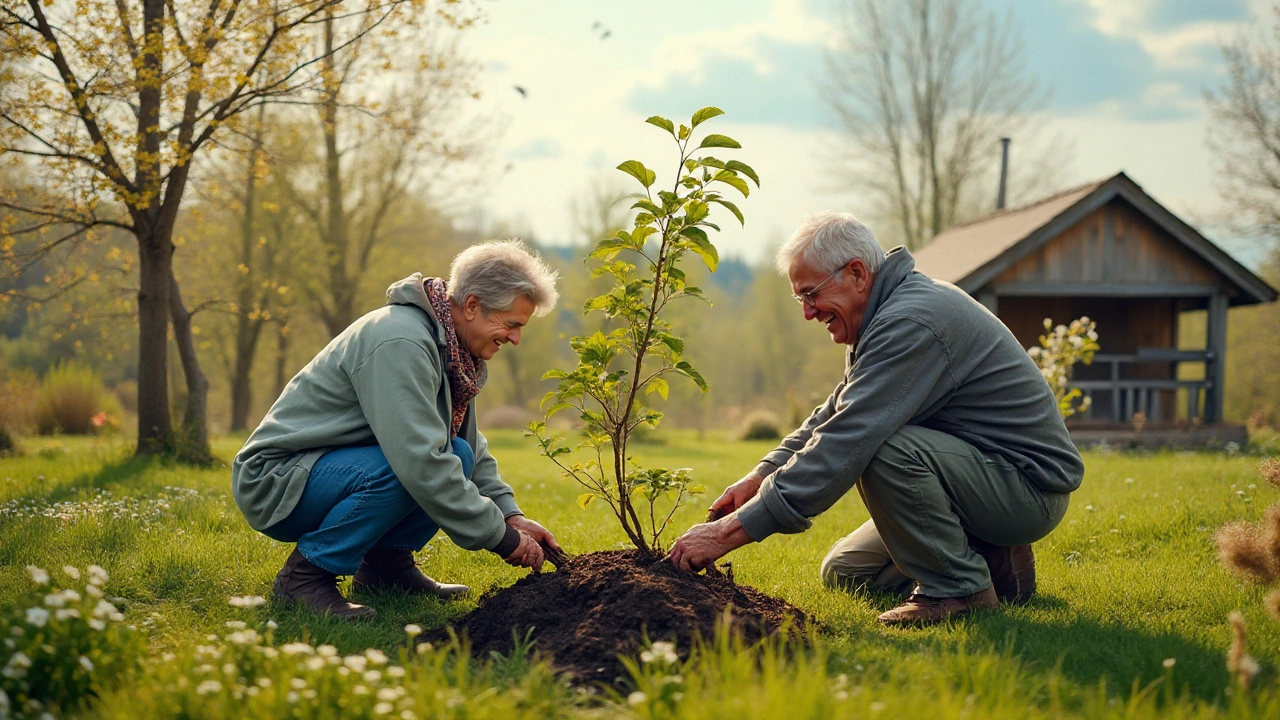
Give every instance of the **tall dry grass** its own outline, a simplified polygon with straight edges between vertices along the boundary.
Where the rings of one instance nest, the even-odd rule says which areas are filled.
[[[1280,579],[1280,500],[1267,509],[1262,520],[1257,523],[1237,522],[1226,525],[1217,532],[1216,537],[1220,558],[1229,569],[1248,580],[1274,586]],[[1230,614],[1233,636],[1227,659],[1228,668],[1242,688],[1247,690],[1259,669],[1258,663],[1247,653],[1247,635],[1243,615],[1236,610]],[[1280,489],[1280,458],[1268,458],[1260,464],[1259,471],[1262,477],[1275,488]],[[1272,618],[1280,619],[1280,586],[1267,593],[1263,602]]]

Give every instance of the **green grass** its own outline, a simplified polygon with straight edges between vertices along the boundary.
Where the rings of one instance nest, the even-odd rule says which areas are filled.
[[[1234,519],[1256,520],[1280,494],[1257,478],[1257,458],[1196,453],[1090,454],[1086,479],[1061,527],[1036,546],[1040,592],[1031,603],[924,630],[883,629],[874,620],[890,599],[828,590],[818,581],[817,564],[831,544],[866,519],[855,493],[818,519],[809,532],[742,548],[730,557],[738,580],[789,600],[819,621],[815,648],[736,648],[728,641],[705,648],[680,669],[642,666],[635,686],[591,693],[575,691],[523,656],[463,668],[455,647],[401,660],[411,669],[403,681],[418,716],[516,716],[767,717],[900,716],[915,711],[940,716],[1280,717],[1280,624],[1262,610],[1263,589],[1237,580],[1215,558],[1213,530]],[[202,469],[131,457],[126,440],[27,439],[28,457],[0,460],[0,613],[22,612],[32,601],[25,565],[49,569],[57,585],[61,566],[99,564],[111,575],[106,588],[148,643],[143,667],[117,686],[102,687],[89,716],[275,717],[290,709],[283,692],[296,661],[243,659],[242,679],[276,679],[247,705],[229,695],[194,696],[197,645],[225,642],[228,621],[244,620],[261,631],[269,618],[276,624],[269,643],[331,644],[343,655],[375,647],[395,659],[404,647],[407,622],[435,628],[472,609],[480,593],[522,576],[490,553],[468,553],[438,536],[418,558],[430,575],[476,588],[461,602],[379,595],[369,601],[379,612],[375,621],[350,625],[272,603],[249,611],[228,605],[229,596],[268,595],[271,581],[290,548],[249,530],[229,496],[229,469]],[[491,447],[526,514],[548,526],[571,553],[622,546],[625,540],[604,507],[576,508],[577,487],[564,481],[518,432],[490,436]],[[640,462],[692,468],[713,493],[739,477],[772,445],[668,434],[668,444],[639,447]],[[1227,615],[1241,609],[1249,629],[1249,649],[1264,668],[1247,694],[1234,687],[1224,664],[1231,633]],[[351,688],[334,678],[308,717],[373,715]],[[710,496],[683,510],[677,529],[697,521]],[[224,438],[214,448],[227,461],[239,442]]]

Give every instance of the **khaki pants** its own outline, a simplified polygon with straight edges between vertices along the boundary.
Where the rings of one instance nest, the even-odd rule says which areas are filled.
[[[834,545],[822,562],[821,573],[826,585],[851,590],[865,588],[906,594],[917,584],[921,593],[933,597],[963,597],[982,591],[993,584],[984,559],[968,546],[967,533],[993,544],[1005,546],[1029,544],[1046,536],[1063,519],[1070,495],[1044,492],[1026,482],[1009,462],[996,455],[985,455],[973,446],[949,434],[916,426],[904,426],[882,445],[856,485],[872,519]]]

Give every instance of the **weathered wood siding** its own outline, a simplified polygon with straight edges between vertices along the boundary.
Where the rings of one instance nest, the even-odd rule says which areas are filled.
[[[1155,285],[1178,283],[1201,285],[1220,285],[1221,279],[1217,272],[1177,241],[1169,237],[1153,223],[1123,200],[1116,199],[1104,206],[1012,266],[998,276],[993,285],[1012,283],[1069,283]]]

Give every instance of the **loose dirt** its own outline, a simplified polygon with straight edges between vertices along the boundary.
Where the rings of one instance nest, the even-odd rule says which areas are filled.
[[[727,607],[731,607],[732,627],[749,643],[785,628],[799,636],[807,619],[802,611],[787,603],[735,582],[721,573],[695,574],[680,571],[659,555],[632,551],[611,551],[577,555],[555,571],[529,575],[509,587],[493,591],[483,596],[477,609],[454,624],[455,631],[470,638],[474,656],[487,659],[491,651],[508,654],[513,646],[513,629],[523,637],[530,627],[538,651],[552,656],[554,665],[572,674],[579,681],[606,680],[626,675],[616,656],[637,654],[645,639],[675,641],[681,656],[685,656],[695,635],[710,640]],[[426,639],[439,639],[444,631],[438,631]]]

